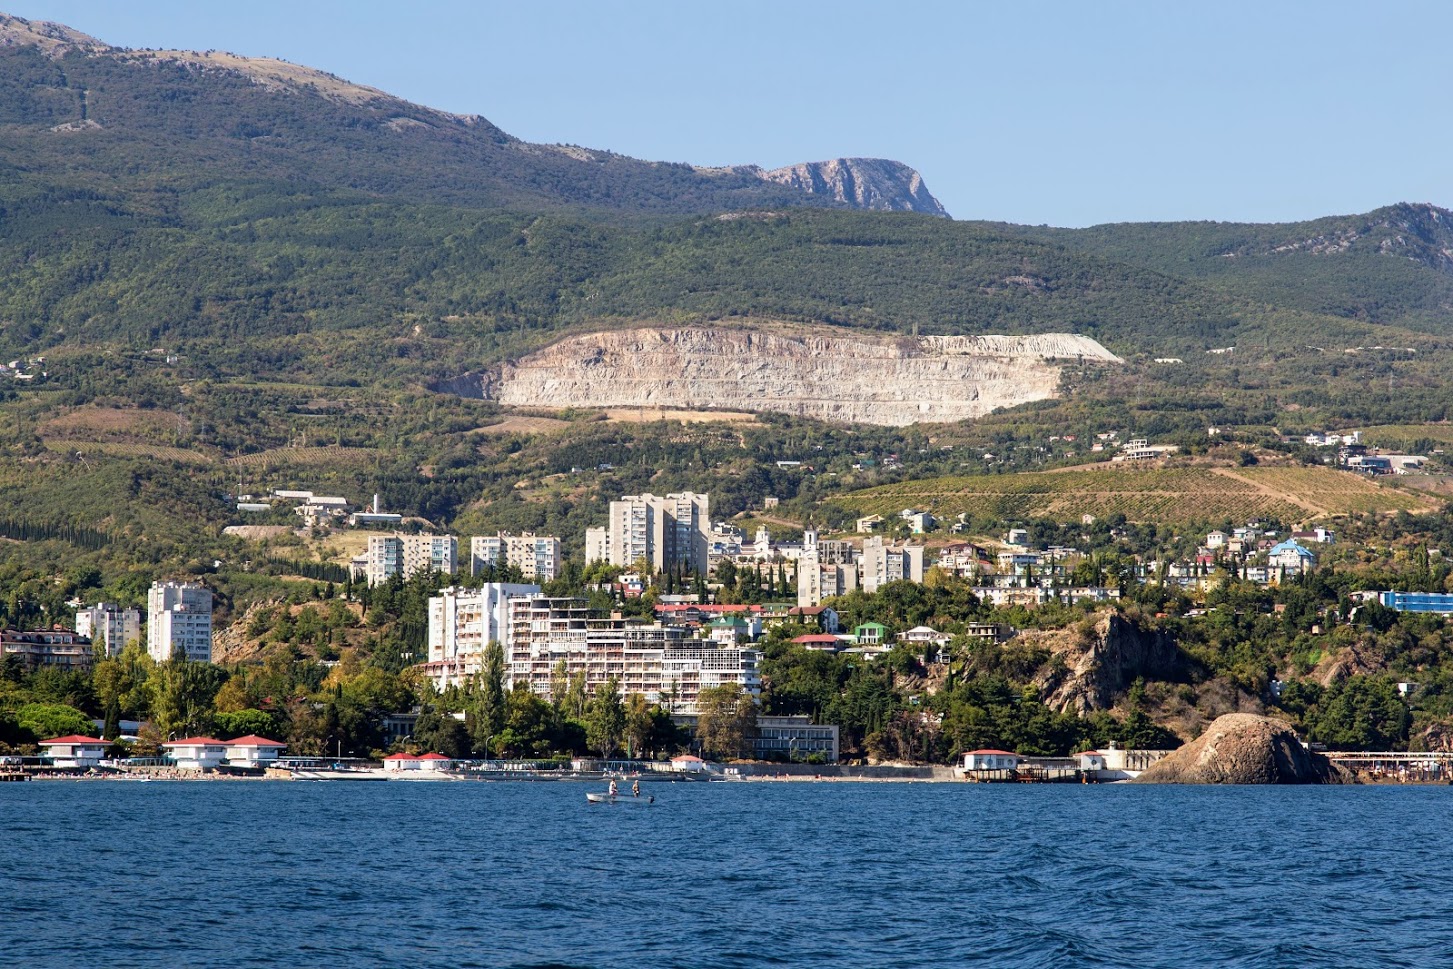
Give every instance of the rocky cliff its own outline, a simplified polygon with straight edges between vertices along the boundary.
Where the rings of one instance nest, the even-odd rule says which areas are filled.
[[[1050,643],[1052,659],[1036,678],[1035,683],[1045,704],[1058,712],[1071,712],[1082,716],[1093,711],[1112,708],[1117,698],[1138,678],[1165,678],[1174,676],[1179,669],[1180,652],[1172,637],[1163,631],[1143,629],[1118,614],[1108,613],[1074,631],[1070,640]]]
[[[1348,776],[1322,755],[1313,753],[1303,747],[1288,724],[1275,718],[1245,714],[1229,714],[1216,719],[1200,737],[1155,763],[1137,778],[1138,783],[1197,784],[1315,784],[1348,782]]]
[[[928,190],[920,174],[911,167],[895,161],[873,158],[841,158],[829,161],[803,163],[758,173],[762,179],[791,186],[814,195],[824,195],[857,208],[876,210],[913,211],[948,217],[948,213]]]
[[[657,406],[779,412],[834,421],[900,426],[918,422],[949,422],[978,417],[994,409],[1054,397],[1059,387],[1062,361],[1118,362],[1118,358],[1089,338],[1079,336],[886,338],[869,334],[782,324],[766,324],[754,327],[654,327],[591,333],[568,338],[488,374],[451,383],[451,389],[470,387],[505,404],[546,407]]]

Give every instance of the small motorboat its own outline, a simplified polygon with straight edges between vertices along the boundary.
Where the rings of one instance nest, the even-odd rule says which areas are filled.
[[[596,792],[587,792],[586,796],[589,804],[620,804],[638,806],[648,806],[654,802],[654,795],[637,796]]]

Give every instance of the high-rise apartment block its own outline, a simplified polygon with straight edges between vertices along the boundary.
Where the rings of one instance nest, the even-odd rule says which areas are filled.
[[[924,547],[911,545],[899,546],[886,546],[879,535],[864,539],[862,553],[859,561],[860,585],[865,593],[876,593],[881,586],[890,582],[904,580],[921,584],[924,574]]]
[[[649,494],[626,496],[610,503],[609,522],[605,529],[588,529],[586,543],[587,561],[604,560],[621,567],[630,568],[643,561],[652,571],[666,571],[677,567],[703,575],[708,572],[710,539],[709,495],[683,492],[662,497]]]
[[[381,584],[396,575],[406,578],[419,573],[432,571],[448,574],[457,573],[458,541],[456,537],[445,535],[399,535],[369,536],[364,573],[369,586]]]
[[[696,714],[700,690],[735,682],[753,697],[761,691],[758,671],[759,653],[754,649],[707,640],[691,640],[685,627],[590,618],[586,599],[542,596],[538,586],[492,584],[480,590],[446,589],[430,600],[429,661],[422,668],[439,689],[460,684],[482,668],[484,651],[490,641],[498,640],[504,648],[506,688],[522,683],[541,696],[549,696],[562,669],[566,677],[582,676],[588,692],[614,678],[622,694],[638,693],[678,714]]]
[[[211,662],[212,653],[212,593],[198,583],[158,582],[152,585],[148,595],[148,617],[147,642],[149,655],[158,662],[169,660],[178,650],[190,661]]]
[[[127,643],[141,640],[141,612],[135,608],[124,609],[115,604],[103,602],[76,612],[76,630],[78,634],[89,638],[94,642],[104,641],[106,655],[111,657],[118,656]]]
[[[516,568],[525,579],[542,582],[552,581],[555,577],[562,558],[560,539],[552,536],[537,536],[529,532],[518,536],[503,532],[496,536],[476,536],[471,539],[471,574],[477,574],[492,566],[506,565]]]
[[[509,605],[510,597],[537,595],[541,587],[532,584],[491,583],[476,589],[447,587],[429,600],[427,643],[428,661],[423,668],[439,689],[460,684],[482,669],[486,649],[491,642],[505,643],[508,639],[510,618]]]

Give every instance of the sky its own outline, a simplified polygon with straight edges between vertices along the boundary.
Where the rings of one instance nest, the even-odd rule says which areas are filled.
[[[1270,222],[1360,212],[1402,200],[1453,206],[1452,56],[1453,2],[1234,0],[1201,3],[1031,0],[807,4],[649,0],[413,2],[312,0],[217,2],[162,0],[0,0],[5,13],[66,24],[117,46],[224,50],[303,63],[435,108],[482,116],[523,140],[579,144],[648,159],[709,165],[755,163],[767,167],[839,157],[887,157],[912,165],[955,218],[1073,226],[1111,222],[1201,219]]]

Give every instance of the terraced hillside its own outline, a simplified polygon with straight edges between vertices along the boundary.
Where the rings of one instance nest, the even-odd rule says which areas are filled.
[[[851,493],[834,499],[835,503],[867,513],[892,515],[909,506],[929,510],[941,518],[965,514],[1009,520],[1037,518],[1074,522],[1087,514],[1103,519],[1120,513],[1130,520],[1173,524],[1272,517],[1290,523],[1353,513],[1429,510],[1442,501],[1412,489],[1377,482],[1345,472],[1320,467],[1276,466],[1241,468],[1201,465],[1171,468],[1106,466],[1065,471],[966,477],[943,477],[902,483]]]

